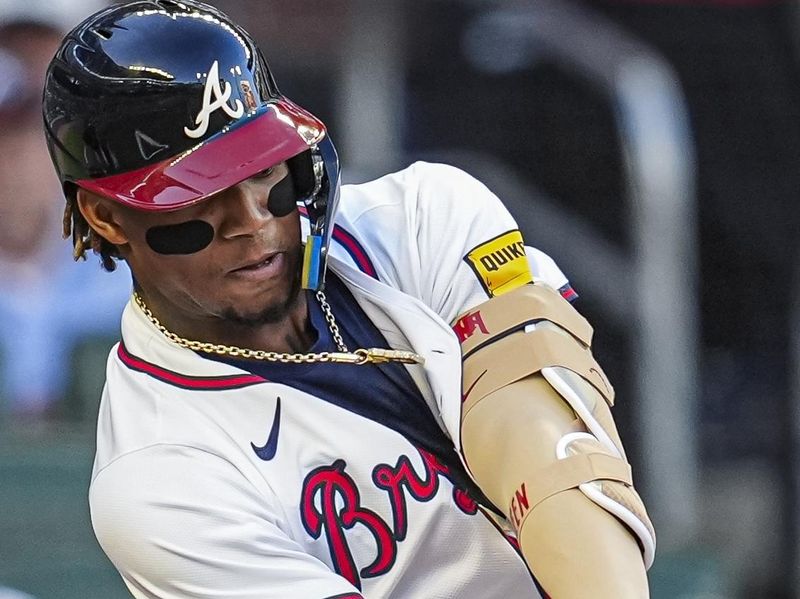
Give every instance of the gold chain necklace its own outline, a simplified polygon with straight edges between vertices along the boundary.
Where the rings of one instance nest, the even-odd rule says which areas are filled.
[[[323,291],[317,291],[316,296],[320,304],[330,331],[339,351],[335,352],[305,353],[284,353],[244,348],[185,339],[167,329],[152,313],[138,292],[134,291],[133,295],[134,301],[148,319],[164,336],[177,345],[195,351],[255,360],[298,364],[323,362],[353,364],[357,365],[383,363],[393,361],[410,364],[424,364],[424,358],[416,353],[409,351],[378,348],[360,349],[350,352],[344,342]]]

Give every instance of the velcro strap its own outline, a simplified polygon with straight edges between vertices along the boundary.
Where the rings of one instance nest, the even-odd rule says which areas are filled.
[[[505,294],[494,297],[460,316],[453,325],[453,329],[461,343],[462,355],[466,356],[494,338],[539,320],[548,320],[568,331],[588,347],[591,343],[593,331],[588,321],[554,290],[542,284],[527,284]]]
[[[509,509],[510,519],[519,532],[528,516],[539,503],[552,496],[569,489],[576,488],[585,483],[600,480],[613,480],[632,486],[632,475],[630,465],[621,459],[602,453],[593,453],[589,454],[578,454],[559,460],[540,470],[535,474],[526,478],[514,494]]]
[[[551,366],[561,366],[573,371],[591,383],[609,403],[613,402],[613,390],[605,375],[589,350],[583,347],[574,339],[563,333],[543,328],[526,333],[516,333],[482,348],[464,361],[464,405],[462,410],[465,414],[474,403],[498,389]]]

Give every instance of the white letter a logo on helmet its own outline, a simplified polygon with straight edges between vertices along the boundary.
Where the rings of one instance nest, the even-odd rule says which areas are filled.
[[[208,128],[211,113],[220,108],[232,118],[240,118],[244,113],[244,107],[240,99],[235,99],[233,108],[228,103],[233,88],[229,82],[224,82],[224,90],[220,85],[218,61],[215,60],[209,70],[206,81],[203,98],[203,105],[195,120],[196,128],[192,129],[184,127],[185,134],[192,138],[200,138],[205,134]]]

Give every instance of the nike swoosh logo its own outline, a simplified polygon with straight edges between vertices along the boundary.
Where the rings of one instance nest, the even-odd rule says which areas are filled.
[[[470,386],[466,391],[466,392],[462,394],[462,404],[466,402],[469,395],[471,393],[475,386],[480,380],[488,371],[488,369],[483,371]]]
[[[261,460],[268,461],[274,458],[277,448],[278,437],[280,425],[281,399],[278,397],[273,421],[268,438],[264,446],[260,447],[251,442],[251,446],[256,454]]]

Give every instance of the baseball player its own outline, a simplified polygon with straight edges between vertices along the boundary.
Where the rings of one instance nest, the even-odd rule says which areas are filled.
[[[44,97],[45,135],[67,199],[65,233],[72,236],[76,259],[93,249],[108,270],[124,259],[133,273],[133,295],[122,316],[122,339],[110,354],[98,425],[97,451],[90,490],[92,521],[98,540],[136,598],[481,598],[554,597],[639,598],[648,596],[645,570],[653,560],[654,536],[609,412],[614,392],[590,352],[591,328],[565,299],[574,295],[565,277],[546,255],[525,246],[514,221],[496,197],[475,179],[450,166],[421,163],[362,185],[340,187],[338,156],[323,123],[279,93],[261,53],[244,29],[215,9],[191,0],[142,0],[106,9],[83,22],[64,41],[48,70]]]

